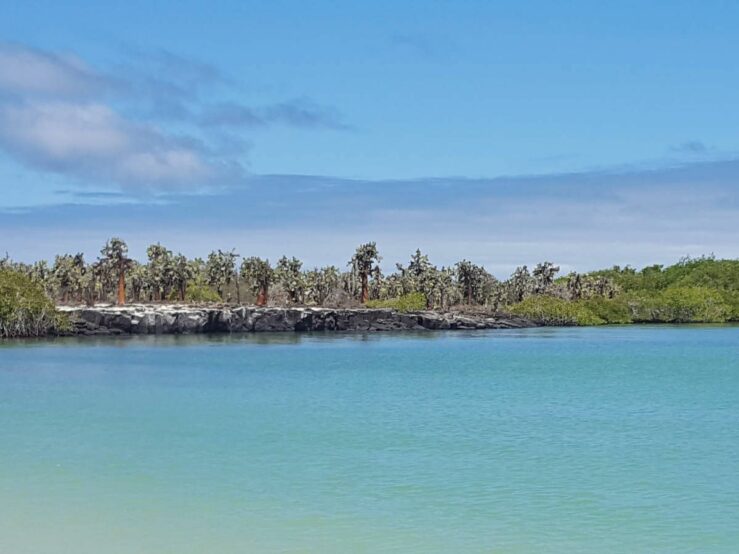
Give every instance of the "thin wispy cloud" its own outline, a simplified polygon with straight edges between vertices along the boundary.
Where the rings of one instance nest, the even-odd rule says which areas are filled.
[[[0,92],[9,95],[18,95],[49,96],[57,98],[77,98],[97,95],[111,84],[109,80],[89,66],[82,60],[70,54],[57,54],[16,44],[0,43]]]
[[[437,36],[420,33],[396,33],[389,37],[390,44],[397,49],[413,55],[419,58],[429,61],[438,61],[456,53],[458,46],[447,37]]]
[[[671,151],[678,153],[696,155],[701,154],[705,154],[711,151],[711,148],[701,141],[697,140],[691,140],[672,146]]]
[[[207,106],[198,117],[198,122],[207,127],[220,127],[239,128],[262,127],[274,124],[278,124],[309,129],[322,128],[340,130],[346,130],[350,128],[342,119],[340,114],[334,109],[320,105],[306,98],[299,98],[287,101],[259,107],[251,107],[231,102]]]
[[[119,87],[119,100],[127,101],[129,110],[137,116],[150,118],[157,121],[189,121],[193,119],[193,114],[202,103],[206,102],[205,96],[212,92],[227,89],[233,86],[233,81],[225,75],[215,66],[198,60],[188,59],[166,50],[148,51],[133,50],[129,49],[123,61],[114,64],[108,71],[117,76]]]

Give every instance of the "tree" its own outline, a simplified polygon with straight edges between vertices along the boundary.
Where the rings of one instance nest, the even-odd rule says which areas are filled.
[[[566,286],[570,300],[580,300],[583,296],[583,277],[579,273],[573,272],[567,276]]]
[[[441,294],[441,276],[436,267],[431,267],[422,272],[417,279],[417,288],[424,296],[426,300],[426,309],[433,309],[434,305],[440,302]]]
[[[352,274],[356,275],[361,285],[360,300],[362,304],[366,303],[369,298],[369,277],[381,261],[375,242],[371,242],[359,246],[348,265],[352,266]]]
[[[80,284],[81,296],[88,306],[93,306],[97,300],[101,298],[104,286],[104,281],[109,272],[103,259],[84,266],[81,273]]]
[[[573,289],[576,285],[572,278],[568,279],[568,289],[573,299],[578,299],[583,298],[588,299],[597,297],[606,298],[613,298],[619,290],[614,282],[608,277],[600,275],[588,275],[584,277],[577,275],[576,279],[580,281],[580,292],[579,296],[573,295]]]
[[[383,288],[384,295],[388,298],[395,298],[417,292],[422,292],[426,297],[428,306],[432,303],[430,296],[437,268],[430,263],[427,255],[422,254],[419,249],[413,254],[407,268],[400,263],[396,263],[396,273],[388,277]]]
[[[537,294],[546,294],[550,292],[554,283],[554,279],[560,268],[550,262],[546,261],[545,262],[538,264],[532,272],[534,280],[534,292]]]
[[[595,294],[602,297],[611,299],[615,297],[619,290],[618,286],[610,278],[603,276],[593,278],[592,290],[594,289]]]
[[[395,265],[400,273],[394,273],[388,276],[384,279],[381,294],[381,298],[386,299],[397,298],[413,291],[408,289],[407,276],[405,275],[406,270],[400,263]]]
[[[492,306],[494,310],[497,310],[503,302],[505,289],[503,285],[492,275],[486,271],[485,271],[482,277],[482,281],[480,291],[480,302],[487,306]]]
[[[30,270],[30,275],[31,279],[40,284],[43,288],[47,296],[53,294],[53,290],[52,273],[47,261],[45,260],[41,260],[33,263]]]
[[[413,255],[408,265],[408,273],[415,278],[420,278],[427,272],[435,268],[430,262],[428,256],[421,253],[420,249],[417,249]]]
[[[257,295],[256,306],[264,306],[268,303],[269,288],[274,279],[274,271],[268,260],[264,260],[257,257],[250,257],[242,261],[241,270],[242,277],[250,288],[253,293]]]
[[[456,264],[456,273],[457,281],[468,305],[474,303],[488,305],[492,299],[495,308],[499,301],[497,296],[500,296],[498,280],[482,267],[474,264],[466,260],[463,260]]]
[[[277,263],[274,274],[276,280],[287,293],[292,303],[299,304],[303,302],[305,289],[305,279],[302,270],[302,262],[294,257],[289,259],[284,255]]]
[[[517,267],[513,274],[505,284],[508,295],[509,302],[514,303],[520,302],[532,293],[534,287],[533,280],[526,265]]]
[[[66,253],[65,255],[57,255],[51,271],[52,279],[64,304],[70,301],[70,294],[79,294],[81,291],[81,280],[85,265],[83,255],[78,253],[75,257]]]
[[[307,296],[314,302],[320,306],[322,306],[331,293],[339,287],[340,280],[339,269],[334,266],[329,266],[320,269],[316,269],[306,272],[305,276]]]
[[[475,291],[479,286],[479,282],[482,272],[482,268],[465,259],[456,264],[457,281],[464,293],[464,296],[468,305],[472,304]]]
[[[147,274],[148,280],[148,287],[154,301],[161,301],[167,299],[174,280],[173,277],[174,270],[172,252],[159,243],[150,245],[147,249],[147,254],[149,261]]]
[[[173,260],[173,278],[176,289],[178,293],[178,299],[181,301],[185,301],[188,283],[193,278],[195,273],[193,267],[184,255],[178,253]]]
[[[0,260],[0,338],[9,337],[42,336],[65,328],[64,319],[56,310],[53,302],[44,291],[43,284],[27,272],[10,263]]]
[[[207,284],[207,280],[206,263],[202,258],[196,257],[188,262],[192,276],[193,282],[198,285],[203,285]]]
[[[148,280],[147,267],[139,263],[134,262],[128,272],[128,276],[132,295],[132,300],[138,303],[141,299],[142,293],[147,285]]]
[[[240,291],[236,269],[236,259],[240,256],[232,249],[229,253],[219,250],[210,253],[206,264],[206,271],[208,282],[210,285],[215,287],[219,295],[224,300],[224,292],[226,287],[235,281],[237,290],[237,302],[240,302]]]
[[[439,296],[439,288],[440,284],[438,271],[436,267],[430,263],[428,256],[421,253],[419,248],[412,257],[405,272],[407,278],[413,291],[421,292],[425,296],[427,309],[432,309],[435,302],[435,298]]]
[[[457,301],[459,297],[459,290],[455,282],[455,272],[453,267],[443,267],[438,271],[437,278],[437,282],[439,298],[439,304],[442,309],[445,309]]]
[[[121,238],[112,237],[101,250],[102,261],[106,268],[113,275],[117,277],[117,305],[124,305],[126,300],[126,270],[131,266],[131,261],[128,257],[128,248],[125,242]]]
[[[88,267],[85,261],[82,253],[77,253],[73,258],[73,286],[79,300],[82,300],[83,290],[82,278]]]

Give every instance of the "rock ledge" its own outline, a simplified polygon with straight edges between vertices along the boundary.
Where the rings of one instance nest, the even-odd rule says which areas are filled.
[[[306,307],[286,308],[242,306],[236,307],[196,307],[184,305],[140,305],[121,306],[99,305],[92,307],[59,307],[71,317],[73,335],[179,334],[261,332],[350,331],[362,332],[375,331],[414,330],[497,329],[534,327],[539,325],[535,322],[511,315],[476,316],[428,311],[405,313],[384,309],[339,309]]]

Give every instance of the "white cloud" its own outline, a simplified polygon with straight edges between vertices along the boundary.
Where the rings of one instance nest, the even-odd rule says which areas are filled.
[[[70,177],[80,182],[102,186],[116,185],[128,188],[190,187],[224,183],[238,177],[242,171],[237,161],[213,154],[203,143],[190,137],[179,136],[167,129],[133,119],[107,96],[114,91],[120,100],[135,100],[125,86],[113,86],[114,80],[72,56],[63,56],[19,45],[0,43],[0,147],[29,167]]]
[[[229,86],[230,82],[213,66],[182,58],[167,52],[138,57],[135,67],[118,66],[114,76],[90,66],[78,58],[0,41],[0,148],[28,167],[69,177],[80,184],[108,188],[112,185],[142,189],[206,187],[240,182],[244,173],[241,158],[245,152],[245,139],[240,133],[252,127],[279,124],[308,129],[347,129],[337,111],[304,98],[253,108],[234,101],[203,101],[206,91]]]
[[[109,159],[111,155],[129,149],[131,145],[122,121],[112,110],[101,104],[80,104],[57,102],[38,102],[22,104],[7,105],[0,108],[0,136],[10,149],[14,148],[30,156],[45,159],[52,165],[68,163],[72,159],[82,156],[94,159]]]
[[[123,186],[162,186],[206,184],[218,178],[227,178],[222,169],[208,160],[203,152],[183,141],[167,135],[154,127],[131,123],[107,106],[99,103],[29,101],[22,103],[0,105],[0,145],[30,165],[92,181],[110,181]]]

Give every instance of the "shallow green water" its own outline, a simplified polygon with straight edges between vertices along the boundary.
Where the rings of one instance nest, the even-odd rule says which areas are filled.
[[[165,338],[3,343],[0,347],[0,552],[20,553],[443,552],[736,552],[739,546],[739,327],[626,327],[449,333],[349,335],[274,335],[204,338]]]

